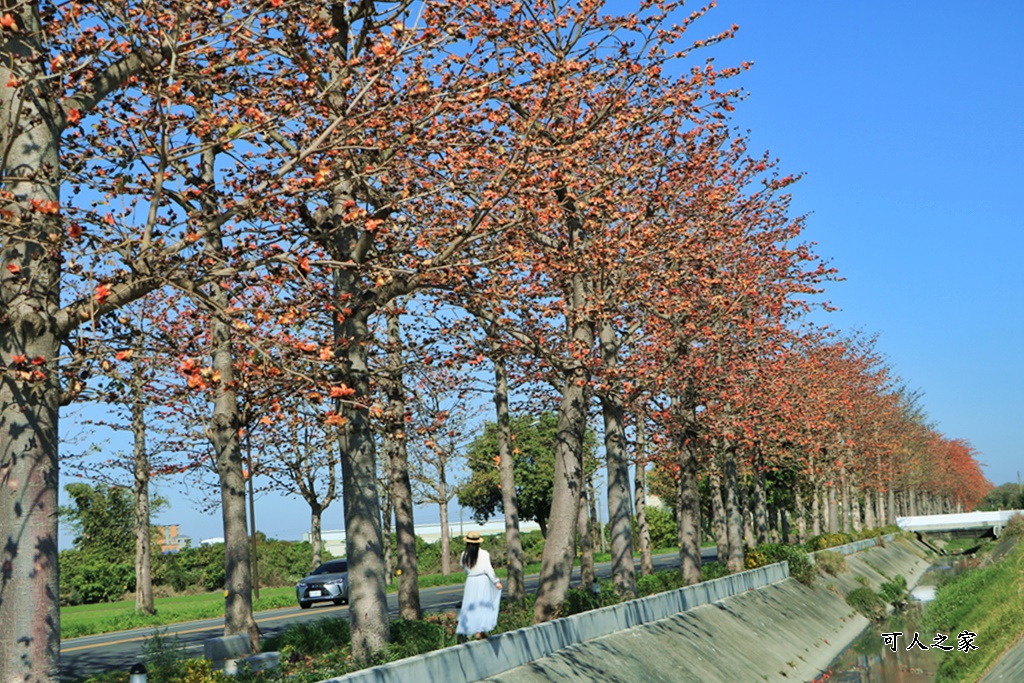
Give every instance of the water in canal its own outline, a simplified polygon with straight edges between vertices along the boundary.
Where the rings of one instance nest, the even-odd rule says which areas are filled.
[[[830,677],[826,681],[833,683],[931,683],[944,651],[933,646],[936,633],[925,633],[922,623],[923,605],[933,598],[936,585],[948,577],[964,570],[966,566],[962,561],[954,564],[936,565],[924,574],[913,592],[911,605],[901,612],[892,614],[883,622],[873,624],[832,663]],[[903,633],[896,640],[896,652],[888,647],[882,633]],[[908,651],[914,640],[915,632],[928,651],[914,646]],[[947,634],[952,639],[940,644],[956,646],[956,634]]]

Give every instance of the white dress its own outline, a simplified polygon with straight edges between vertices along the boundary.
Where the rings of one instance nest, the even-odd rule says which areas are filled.
[[[468,636],[493,630],[497,623],[501,593],[496,584],[500,582],[492,567],[489,554],[486,550],[480,549],[477,561],[473,569],[463,567],[467,574],[462,605],[459,614],[456,633]]]

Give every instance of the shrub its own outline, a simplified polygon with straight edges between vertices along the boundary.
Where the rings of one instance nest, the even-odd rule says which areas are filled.
[[[186,548],[177,553],[157,556],[157,561],[154,565],[154,583],[168,583],[178,592],[194,588],[210,591],[222,589],[225,582],[224,544],[219,543]]]
[[[815,554],[815,563],[817,568],[820,573],[836,576],[847,571],[848,567],[846,559],[842,554],[831,551],[820,551]]]
[[[263,538],[261,531],[258,549],[260,583],[264,586],[284,586],[291,585],[310,573],[312,562],[312,545],[307,541],[286,541]],[[333,558],[328,551],[322,550],[322,562]]]
[[[751,569],[772,564],[772,561],[766,553],[760,550],[755,549],[751,550],[747,550],[745,554],[745,569]]]
[[[1003,529],[1002,534],[1003,537],[1012,538],[1024,536],[1024,516],[1018,514],[1011,517],[1007,522]]]
[[[885,604],[880,596],[868,587],[860,587],[851,591],[846,598],[846,602],[862,614],[872,620],[879,620],[883,618],[885,614]]]
[[[567,591],[566,598],[561,607],[559,615],[563,617],[588,611],[597,608],[598,604],[597,596],[590,590],[572,588]]]
[[[145,640],[142,646],[143,660],[147,669],[147,682],[152,683],[176,683],[184,678],[187,659],[183,645],[178,641],[177,636],[168,637],[165,631],[155,630],[153,636]]]
[[[441,573],[441,544],[440,540],[433,543],[426,542],[423,538],[416,536],[416,552],[417,566],[420,574]],[[503,547],[500,552],[493,550],[491,552],[493,563],[505,555]],[[450,564],[453,570],[457,570],[457,562]]]
[[[533,621],[533,612],[536,599],[536,595],[528,594],[520,601],[504,601],[500,607],[496,632],[505,632],[532,625]],[[453,635],[455,626],[450,627]],[[452,620],[456,619],[453,613]]]
[[[435,624],[443,630],[445,643],[452,643],[456,641],[457,615],[455,612],[444,612],[440,613],[428,614],[423,617],[424,621]],[[502,611],[506,611],[506,606],[504,603],[501,607]],[[499,626],[501,613],[499,611]],[[532,620],[532,610],[530,616]]]
[[[788,561],[790,576],[807,585],[811,585],[817,576],[817,572],[807,555],[806,551],[798,546],[774,543],[764,543],[746,553],[746,567],[750,569],[783,561]]]
[[[452,643],[446,642],[446,630],[440,623],[423,620],[407,620],[401,619],[391,622],[391,648],[394,653],[402,658],[421,654],[443,648]]]
[[[847,544],[853,542],[853,538],[849,534],[841,533],[826,533],[811,538],[804,544],[807,551],[812,552]]]
[[[652,548],[675,548],[678,544],[676,522],[672,512],[663,507],[655,506],[649,506],[645,509],[651,540]],[[634,538],[639,538],[638,534],[634,534]]]
[[[683,583],[682,578],[678,570],[663,570],[647,576],[642,576],[637,578],[637,587],[638,597],[642,597],[680,588],[683,587]]]
[[[182,683],[233,683],[234,678],[222,672],[213,670],[213,661],[205,659],[189,659],[184,666],[184,676],[180,679]]]
[[[530,564],[540,561],[542,557],[545,545],[545,539],[539,530],[530,532],[521,535],[521,543],[523,551],[523,556],[524,564]]]
[[[597,591],[589,591],[581,588],[569,590],[560,610],[559,616],[563,617],[619,603],[623,599],[617,594],[613,581],[601,581]]]
[[[724,577],[729,575],[729,571],[725,564],[717,561],[708,563],[701,565],[701,580],[706,581]]]
[[[315,655],[348,645],[351,639],[350,626],[347,619],[327,617],[318,620],[290,625],[283,632],[265,640],[260,649],[266,651],[295,651],[305,655]]]
[[[890,581],[885,582],[880,585],[879,591],[882,598],[886,602],[893,605],[895,608],[899,608],[907,603],[909,598],[907,581],[903,575],[897,575]]]
[[[113,563],[95,558],[90,558],[77,549],[60,552],[60,592],[63,604],[68,605],[91,604],[119,600],[126,592],[134,590],[135,585],[134,566],[128,563]]]

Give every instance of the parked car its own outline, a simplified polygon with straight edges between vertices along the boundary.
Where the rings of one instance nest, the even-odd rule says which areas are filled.
[[[331,601],[336,605],[347,604],[349,592],[347,559],[335,559],[323,563],[310,575],[300,580],[296,585],[296,593],[299,606],[304,609],[311,607],[314,602]]]

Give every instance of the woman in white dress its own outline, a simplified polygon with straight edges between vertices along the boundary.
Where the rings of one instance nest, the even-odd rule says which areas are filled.
[[[483,638],[487,632],[495,628],[498,616],[502,586],[492,567],[489,553],[481,547],[482,540],[478,532],[469,532],[465,538],[466,548],[460,559],[460,563],[467,575],[462,604],[459,614],[456,633],[464,639],[473,634],[478,638]]]

